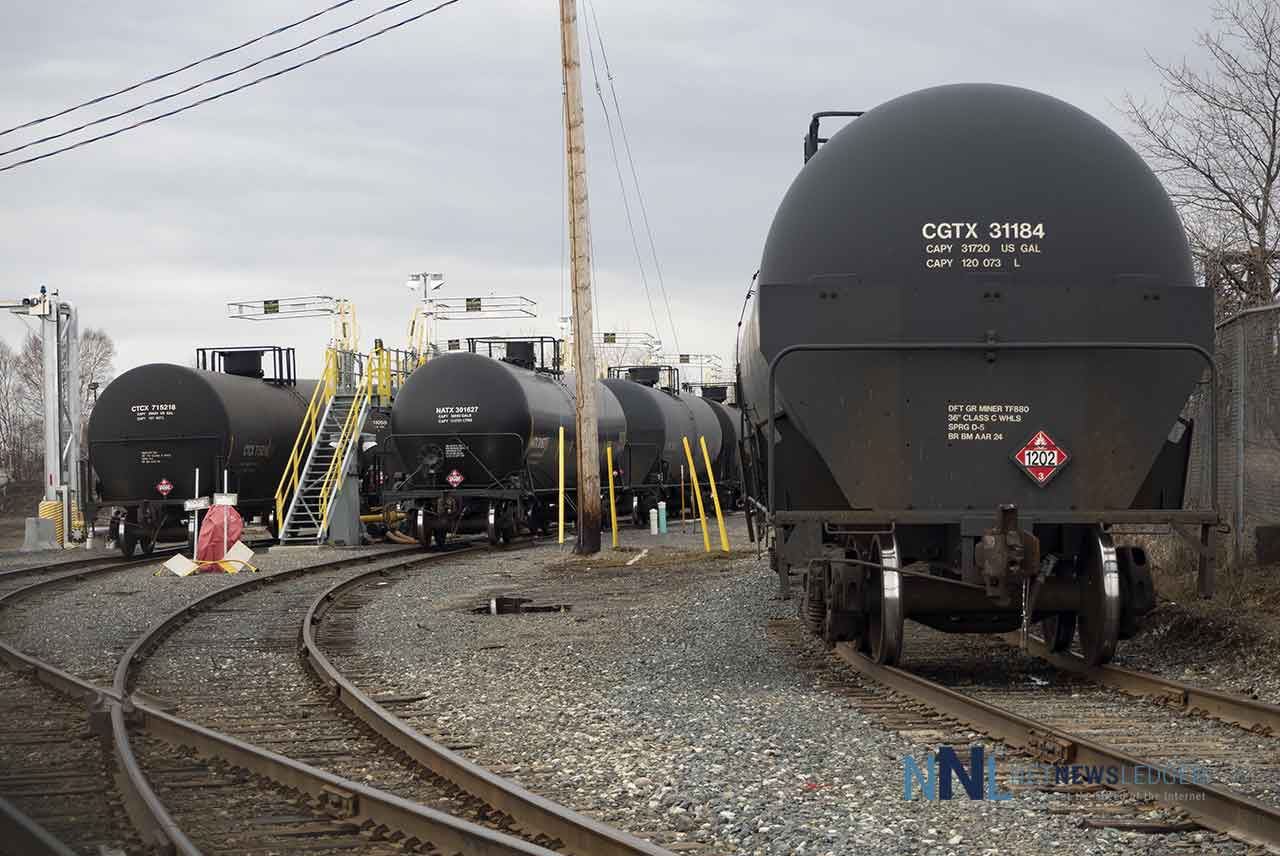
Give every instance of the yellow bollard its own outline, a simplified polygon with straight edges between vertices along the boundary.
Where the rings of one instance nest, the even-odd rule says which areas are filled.
[[[700,436],[700,445],[707,471],[707,477],[713,500],[719,531],[720,542],[722,551],[726,553],[730,551],[720,503],[718,499],[718,495],[705,438]]]
[[[558,510],[558,540],[561,545],[565,542],[565,458],[564,454],[565,446],[565,431],[564,426],[559,426],[559,449],[558,453],[559,465]]]
[[[700,491],[689,440],[687,436],[682,439],[690,469],[690,473],[692,490],[696,498],[696,503],[700,518],[705,552],[711,552],[710,542],[705,513]]]
[[[608,480],[611,520],[612,534],[612,548],[617,549],[619,545],[614,482],[614,473],[612,453],[612,443],[606,445],[606,452],[608,471]]]
[[[61,500],[40,501],[38,508],[38,517],[53,520],[55,529],[55,539],[59,547],[65,546],[65,537],[63,513],[63,508]]]

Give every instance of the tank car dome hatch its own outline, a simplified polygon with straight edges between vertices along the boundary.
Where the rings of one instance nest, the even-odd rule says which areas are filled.
[[[1176,286],[1195,284],[1183,225],[1158,179],[1137,153],[1108,126],[1062,100],[1022,88],[992,84],[954,84],[917,91],[879,105],[834,134],[799,173],[781,203],[765,243],[759,277],[761,283],[807,283],[820,276],[853,276],[863,281],[962,280],[976,273],[998,273],[1003,279],[1036,284],[1100,283],[1135,277],[1138,282]],[[961,253],[961,244],[992,245],[986,252]]]

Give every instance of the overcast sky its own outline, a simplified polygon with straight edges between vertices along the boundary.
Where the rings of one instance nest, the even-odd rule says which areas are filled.
[[[268,343],[296,346],[304,371],[317,368],[329,327],[324,319],[267,323],[226,320],[227,300],[313,294],[350,297],[357,302],[367,346],[375,335],[401,346],[412,301],[402,282],[410,271],[444,271],[447,295],[522,294],[538,301],[539,319],[521,328],[554,335],[562,308],[563,165],[558,10],[556,0],[463,0],[453,7],[348,51],[247,91],[83,149],[0,174],[0,276],[8,299],[48,285],[79,305],[83,325],[106,328],[119,347],[117,370],[152,361],[187,362],[196,345]],[[1038,89],[1069,101],[1124,132],[1116,105],[1125,92],[1157,96],[1159,83],[1145,55],[1176,59],[1192,52],[1195,32],[1210,25],[1208,3],[1161,0],[958,2],[597,0],[596,8],[649,212],[681,351],[730,353],[741,302],[775,207],[802,162],[802,137],[812,111],[833,108],[864,109],[919,87],[963,81],[1003,82]],[[8,127],[175,67],[315,11],[328,0],[231,0],[210,4],[71,0],[48,5],[9,1],[0,33],[0,125]],[[602,116],[584,51],[599,330],[652,331]],[[386,5],[358,0],[305,26],[142,91],[154,97],[285,47]],[[294,56],[307,56],[429,6],[416,2]],[[652,266],[648,272],[662,339],[675,348]],[[455,321],[441,332],[453,337],[500,332],[496,327]],[[48,132],[108,111],[97,108],[33,129]],[[4,316],[0,335],[14,343],[24,332],[20,321]],[[41,134],[0,136],[4,149]],[[108,103],[129,107],[143,99],[135,92]]]

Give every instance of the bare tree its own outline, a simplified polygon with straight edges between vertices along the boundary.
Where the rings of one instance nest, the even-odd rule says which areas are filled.
[[[93,386],[103,387],[113,378],[114,360],[116,353],[114,342],[104,330],[87,327],[80,336],[80,393],[82,416],[86,423],[95,400]],[[13,365],[19,382],[26,392],[24,405],[28,414],[41,418],[43,414],[43,348],[42,337],[34,332],[29,332],[21,350],[13,356]]]
[[[1208,283],[1216,288],[1219,313],[1230,313],[1244,307],[1269,303],[1275,298],[1280,244],[1280,229],[1276,223],[1277,193],[1280,189],[1280,3],[1275,0],[1221,0],[1213,8],[1214,31],[1200,33],[1197,42],[1209,56],[1210,68],[1201,71],[1186,60],[1168,64],[1151,58],[1163,81],[1163,101],[1154,104],[1125,95],[1124,110],[1139,130],[1134,139],[1165,182],[1181,212],[1198,263]]]
[[[14,354],[14,364],[18,383],[23,393],[20,404],[26,416],[38,419],[43,418],[43,356],[41,336],[34,332],[29,332],[20,350]]]
[[[113,341],[104,330],[88,327],[81,336],[80,345],[80,390],[83,418],[86,424],[96,399],[96,389],[107,385],[113,378],[116,349]]]
[[[0,341],[0,465],[15,479],[22,479],[30,474],[29,458],[34,456],[27,455],[31,425],[24,399],[26,392],[16,367],[17,355],[7,343]]]

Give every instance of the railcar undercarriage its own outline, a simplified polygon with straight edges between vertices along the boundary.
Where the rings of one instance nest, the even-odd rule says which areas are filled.
[[[820,511],[808,518],[791,512],[786,524],[776,526],[770,557],[787,596],[796,577],[800,585],[799,613],[809,629],[827,642],[850,641],[877,663],[896,664],[903,654],[903,622],[907,618],[948,633],[997,633],[1038,630],[1053,651],[1067,651],[1077,638],[1083,657],[1093,666],[1112,659],[1118,641],[1132,637],[1155,604],[1155,592],[1145,550],[1137,545],[1117,545],[1107,525],[1096,523],[1033,524],[1028,531],[1019,527],[1017,509],[1004,505],[995,516],[996,525],[975,538],[954,525],[893,525],[857,528],[824,520]],[[1211,555],[1213,526],[1202,524],[1203,552]]]

